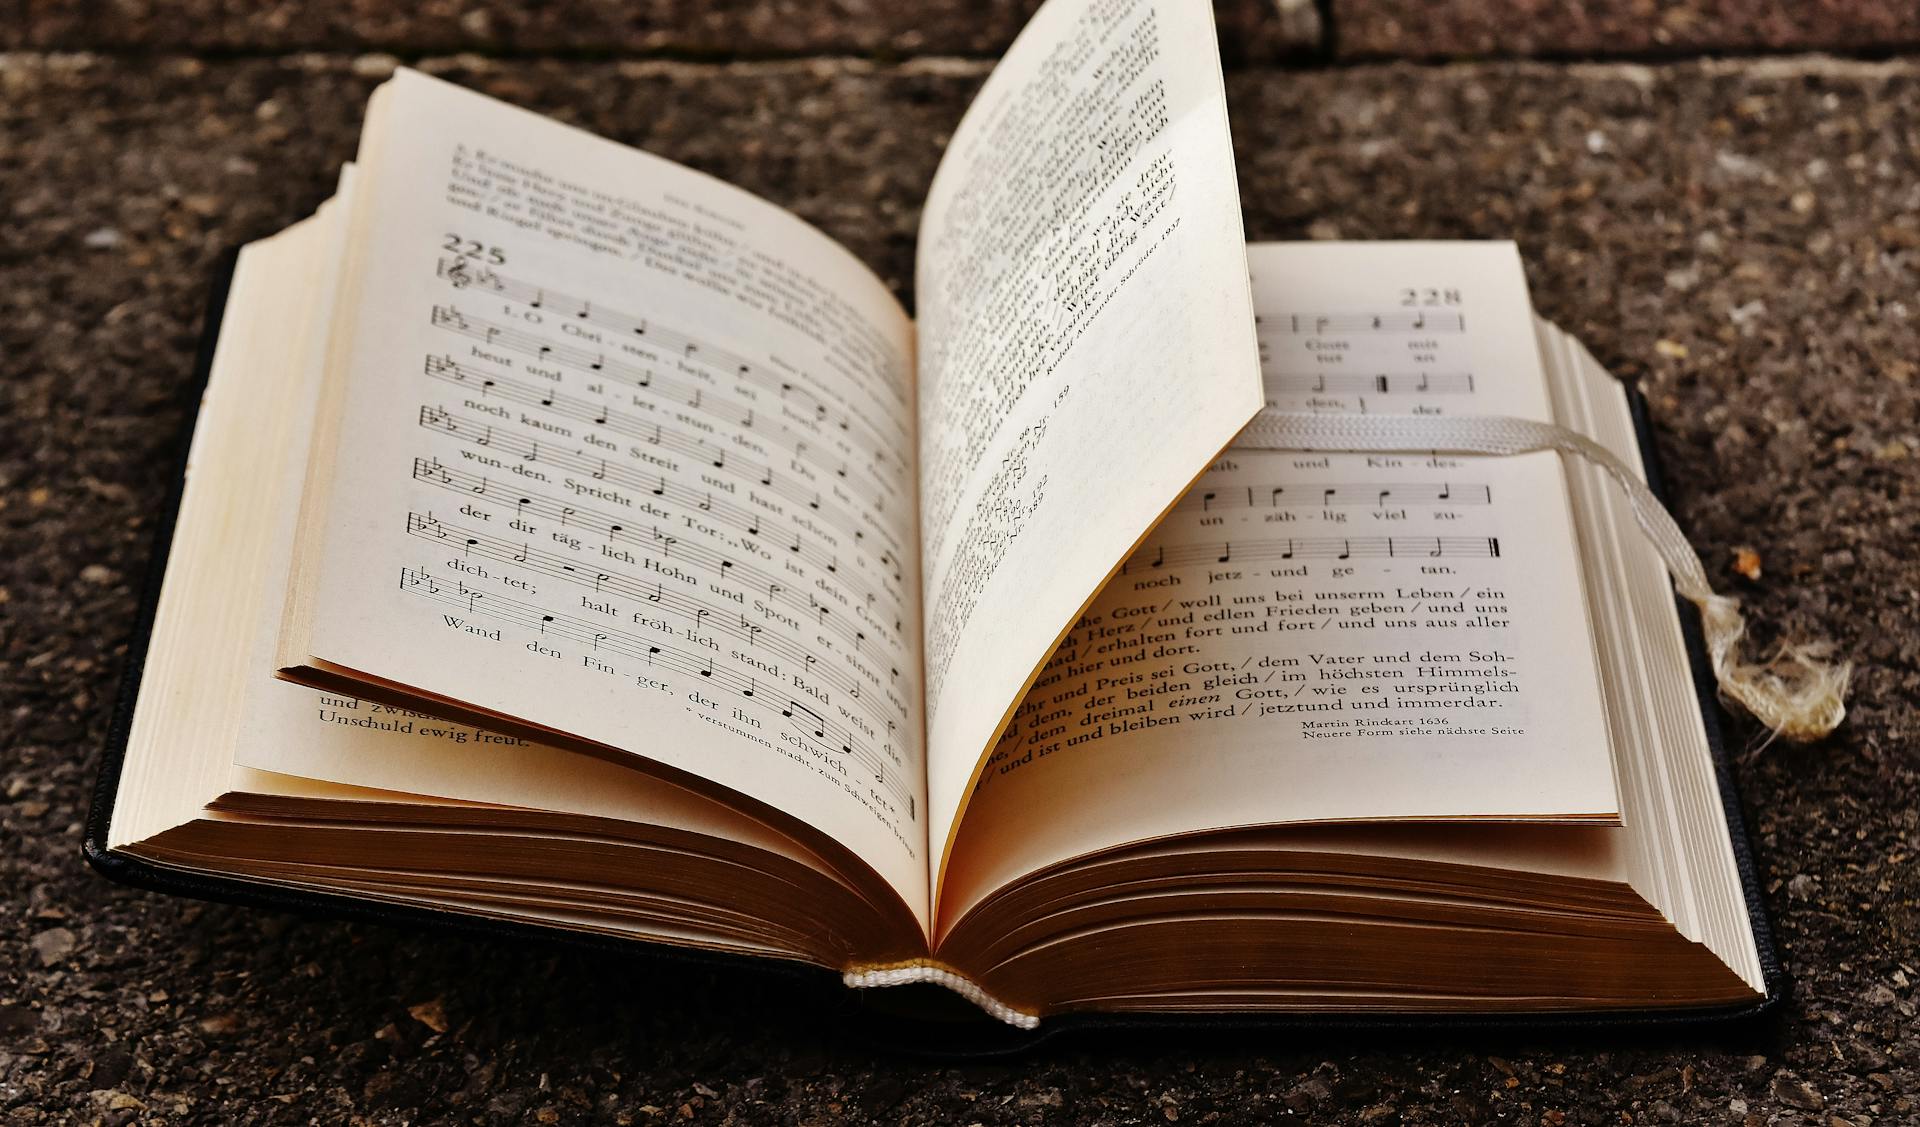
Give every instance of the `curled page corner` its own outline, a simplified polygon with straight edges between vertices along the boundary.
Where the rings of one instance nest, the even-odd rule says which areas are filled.
[[[993,1017],[1009,1025],[1025,1030],[1037,1029],[1040,1023],[1040,1016],[1016,1008],[994,997],[976,982],[951,968],[932,960],[920,960],[850,967],[843,974],[843,982],[853,989],[868,989],[919,984],[930,984],[945,987],[971,1002]]]

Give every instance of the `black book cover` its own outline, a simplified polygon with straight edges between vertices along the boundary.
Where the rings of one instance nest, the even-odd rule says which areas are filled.
[[[1724,718],[1694,607],[1678,602],[1724,810],[1763,972],[1766,994],[1750,1002],[1702,1007],[1472,1014],[1324,1014],[1216,1013],[1195,1015],[1071,1014],[1045,1018],[1037,1030],[1024,1031],[1005,1026],[935,986],[858,992],[840,986],[833,972],[782,961],[696,951],[646,941],[582,933],[544,925],[489,919],[428,907],[387,904],[329,892],[295,889],[237,878],[179,870],[107,848],[109,828],[165,568],[183,491],[194,405],[209,377],[236,257],[228,253],[213,278],[193,378],[183,390],[191,414],[160,517],[81,847],[87,862],[111,880],[143,889],[213,901],[512,941],[536,941],[722,966],[797,992],[835,992],[839,1015],[860,1035],[896,1048],[945,1056],[995,1055],[1022,1051],[1059,1036],[1096,1031],[1139,1036],[1234,1034],[1346,1033],[1401,1036],[1443,1031],[1562,1033],[1702,1029],[1744,1026],[1770,1016],[1786,1000],[1791,984],[1776,952],[1723,736]],[[1644,397],[1628,389],[1635,429],[1651,487],[1664,502],[1666,495]]]

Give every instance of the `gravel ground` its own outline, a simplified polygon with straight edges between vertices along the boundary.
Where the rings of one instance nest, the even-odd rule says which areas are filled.
[[[110,886],[82,866],[78,838],[186,387],[205,280],[221,248],[283,227],[318,203],[353,144],[364,96],[391,63],[377,55],[0,54],[0,540],[0,1108],[16,1122],[1176,1122],[1893,1124],[1920,1122],[1917,763],[1920,422],[1920,64],[1786,57],[1713,63],[1242,68],[1228,77],[1251,238],[1517,237],[1539,306],[1647,390],[1680,517],[1721,585],[1748,598],[1761,621],[1802,636],[1829,635],[1861,663],[1852,719],[1821,746],[1757,751],[1740,777],[1768,901],[1799,993],[1777,1026],[1731,1039],[1365,1039],[1072,1042],[1011,1063],[957,1066],[898,1058],[828,1019],[840,999],[771,979],[193,903]],[[905,294],[918,204],[947,133],[985,70],[974,60],[501,61],[429,60],[444,75],[711,172],[790,207],[847,244]],[[1758,579],[1732,571],[1735,548],[1759,553]]]

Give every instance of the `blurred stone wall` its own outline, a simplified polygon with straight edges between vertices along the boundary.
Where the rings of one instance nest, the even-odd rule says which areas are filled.
[[[494,3],[429,0],[416,4],[369,0],[265,0],[0,0],[0,48],[218,52],[385,51],[400,53],[578,54],[586,58],[647,55],[696,59],[820,55],[998,55],[1022,26],[1039,0],[504,0]],[[1873,55],[1920,47],[1920,3],[1915,0],[1214,0],[1226,58],[1235,63],[1297,58],[1350,59],[1512,56],[1606,57],[1820,50]]]

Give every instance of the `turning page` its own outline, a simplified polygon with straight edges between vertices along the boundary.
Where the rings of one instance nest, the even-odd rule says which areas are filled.
[[[1261,406],[1238,198],[1210,6],[1162,0],[1052,0],[1036,14],[982,88],[943,157],[923,213],[918,260],[921,504],[931,846],[938,862],[988,744],[1066,624],[1186,485]]]
[[[334,373],[343,390],[309,569],[315,580],[305,646],[315,665],[626,753],[745,795],[822,831],[873,865],[916,910],[927,902],[909,320],[882,284],[841,247],[782,210],[705,176],[407,70],[379,92],[361,152],[360,236],[379,264],[348,277]]]
[[[966,818],[954,908],[1022,873],[1103,847],[1208,829],[1293,822],[1430,819],[1616,821],[1619,811],[1606,715],[1563,469],[1552,452],[1510,458],[1266,451],[1233,447],[1215,462],[1075,623],[998,743]],[[1521,264],[1512,243],[1301,243],[1249,247],[1268,401],[1283,410],[1434,415],[1494,414],[1553,420]]]

